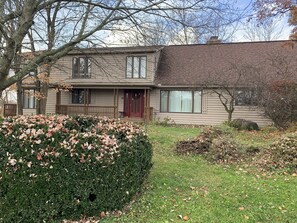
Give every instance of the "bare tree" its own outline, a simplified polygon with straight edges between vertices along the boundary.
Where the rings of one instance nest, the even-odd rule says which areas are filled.
[[[217,95],[220,101],[228,115],[228,122],[230,123],[232,119],[233,114],[235,110],[236,100],[239,99],[239,103],[244,103],[250,106],[256,103],[255,96],[254,92],[257,92],[258,86],[256,80],[259,80],[260,74],[260,68],[253,66],[249,64],[244,64],[239,62],[230,63],[229,67],[223,71],[215,72],[209,76],[208,80],[204,84],[204,88],[210,89],[210,93]]]
[[[0,0],[0,18],[0,37],[1,41],[0,52],[0,91],[21,79],[42,64],[50,64],[65,55],[75,47],[86,40],[95,39],[104,42],[104,37],[107,32],[112,30],[115,25],[122,25],[134,23],[140,24],[141,19],[151,15],[163,17],[169,19],[174,15],[175,10],[203,10],[203,5],[209,4],[210,0],[193,0],[185,2],[181,0],[177,1],[163,0],[155,1],[139,0],[141,1],[119,0],[102,1],[92,0],[42,0],[7,0]],[[42,16],[47,16],[50,9],[51,21],[55,23],[52,27],[61,27],[62,21],[68,24],[59,30],[59,41],[54,41],[53,46],[44,51],[40,51],[28,60],[26,62],[14,76],[8,77],[8,73],[17,54],[28,46],[27,42],[29,41],[28,34],[31,30],[37,30],[37,27],[45,27],[39,20]],[[34,38],[40,50],[46,49],[43,40]],[[38,33],[41,37],[51,33],[51,30],[43,31],[39,28],[40,32]],[[16,24],[14,32],[9,29],[11,22]],[[55,9],[59,3],[61,5],[56,12],[56,19],[54,19]],[[180,6],[180,2],[185,3],[183,7]],[[22,58],[23,61],[27,58]]]
[[[297,82],[296,75],[297,69],[295,65],[295,61],[296,59],[289,54],[285,54],[278,52],[273,52],[267,56],[267,62],[269,65],[270,69],[263,71],[270,77],[268,81],[259,81],[259,84],[261,84],[262,91],[259,95],[259,105],[264,111],[264,115],[272,120],[276,127],[281,128],[285,128],[292,122],[297,121]]]
[[[266,53],[264,58],[260,61],[246,62],[238,60],[231,63],[227,67],[227,68],[220,71],[214,71],[208,78],[204,85],[205,88],[210,89],[210,93],[217,95],[220,101],[228,115],[228,122],[230,122],[237,105],[240,106],[242,105],[252,107],[259,109],[263,112],[263,116],[269,118],[277,127],[284,128],[292,121],[296,121],[297,109],[297,94],[296,59],[289,43],[288,48],[284,45],[282,49],[272,50]]]
[[[230,1],[224,4],[220,1],[214,0],[209,1],[200,1],[196,8],[186,9],[187,1],[181,1],[176,9],[166,12],[166,16],[158,17],[151,15],[141,19],[140,21],[135,20],[127,26],[117,26],[109,40],[109,42],[117,41],[121,45],[152,45],[187,44],[206,43],[210,36],[219,36],[221,40],[226,41],[230,40],[237,29],[239,21],[246,15],[246,10],[234,6],[234,2]]]
[[[254,20],[250,20],[250,21],[246,23],[244,30],[244,37],[249,40],[252,41],[269,41],[278,39],[281,36],[284,29],[284,25],[282,25],[280,20],[278,19],[270,18],[260,23]]]

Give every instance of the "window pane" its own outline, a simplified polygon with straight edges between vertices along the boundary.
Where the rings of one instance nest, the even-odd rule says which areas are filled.
[[[29,97],[29,107],[27,108],[35,108],[35,99],[34,94],[32,91]]]
[[[79,68],[78,63],[79,59],[77,58],[73,58],[73,65],[72,70],[73,68],[73,74],[74,76],[78,76],[78,66]]]
[[[182,100],[182,96],[181,91],[170,91],[169,102],[169,112],[181,112],[182,102],[181,104]]]
[[[201,103],[202,105],[201,100],[201,91],[194,91],[194,113],[201,113]]]
[[[132,57],[127,57],[127,63],[126,74],[127,78],[132,78]]]
[[[139,78],[140,61],[140,59],[141,58],[137,57],[132,58],[134,59],[133,68],[133,78]]]
[[[80,72],[80,74],[83,74],[81,75],[85,74],[86,65],[85,61],[86,62],[85,58],[79,58],[79,62],[80,66],[79,64]]]
[[[35,95],[35,90],[33,89],[26,89],[28,90],[24,90],[23,95],[23,107],[26,108],[35,108],[35,100],[36,102]]]
[[[79,104],[84,104],[85,92],[84,90],[80,90],[79,93]]]
[[[83,57],[79,57],[77,58],[73,58],[72,71],[73,69],[73,77],[80,78],[92,77],[91,76],[91,60],[89,58]]]
[[[86,59],[88,64],[87,71],[87,75],[91,75],[91,60],[87,58],[88,59]]]
[[[182,107],[181,108],[181,112],[192,112],[192,91],[181,91],[181,103]]]
[[[28,108],[29,106],[29,95],[27,90],[24,90],[23,97],[23,104],[24,108]]]
[[[84,89],[74,89],[72,92],[72,103],[77,104],[84,104],[85,93]]]
[[[147,62],[147,58],[145,57],[141,57],[141,65],[140,70],[141,68],[140,72],[140,76],[141,78],[145,78],[146,76]]]
[[[160,111],[163,112],[168,112],[168,96],[169,92],[167,91],[161,91],[161,106]]]
[[[237,92],[235,100],[235,105],[240,106],[256,105],[257,103],[257,92],[253,90],[249,89],[238,90]]]

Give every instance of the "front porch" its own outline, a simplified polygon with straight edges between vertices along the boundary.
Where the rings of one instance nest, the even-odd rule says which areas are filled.
[[[68,92],[68,96],[66,92],[57,92],[56,101],[56,114],[73,115],[79,114],[105,116],[111,118],[119,118],[132,121],[143,121],[147,122],[153,120],[153,109],[150,105],[150,89],[87,89],[78,89],[83,92],[83,93],[77,102],[84,102],[84,104],[78,104],[72,103],[76,100],[72,92]]]

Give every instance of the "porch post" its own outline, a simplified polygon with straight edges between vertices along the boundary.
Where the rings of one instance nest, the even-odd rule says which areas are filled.
[[[119,112],[119,90],[117,87],[116,92],[116,117],[114,118],[118,118]]]
[[[89,101],[88,103],[89,94],[89,90],[85,88],[84,91],[84,114],[87,115],[88,115],[88,105]]]
[[[54,113],[58,114],[61,114],[61,92],[59,89],[56,94],[56,112]]]
[[[113,93],[114,103],[113,114],[113,118],[116,118],[116,102],[117,104],[116,99],[117,99],[116,92],[116,88],[112,89],[114,90]]]
[[[150,91],[149,89],[145,89],[145,121],[149,121],[151,120],[151,116],[150,101]]]
[[[147,89],[144,89],[144,121],[148,120],[147,119]]]

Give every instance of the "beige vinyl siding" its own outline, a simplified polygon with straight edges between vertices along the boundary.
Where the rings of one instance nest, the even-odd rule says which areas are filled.
[[[202,100],[202,114],[174,113],[162,113],[159,111],[160,105],[160,91],[161,90],[157,89],[152,91],[151,96],[151,106],[154,107],[154,118],[162,120],[165,118],[171,118],[177,124],[184,124],[207,125],[217,125],[222,123],[228,119],[228,115],[220,101],[217,95],[213,94],[209,91],[203,91]],[[254,109],[244,106],[236,106],[233,114],[233,118],[241,118],[257,122],[261,126],[267,125],[271,123],[270,120],[263,117],[260,110]]]
[[[48,92],[48,94],[46,108],[46,114],[55,114],[56,110],[56,94],[57,94],[55,90],[56,89],[49,89]]]
[[[112,89],[91,89],[91,105],[98,106],[114,106],[114,90]],[[124,101],[123,103],[124,97],[123,98],[124,94],[123,95],[124,90],[119,90],[119,111],[121,112],[123,111],[123,107]]]
[[[95,106],[114,106],[114,90],[112,89],[90,89],[91,98],[91,102],[90,105]],[[66,91],[68,92],[63,91],[65,92],[61,92],[61,104],[64,105],[72,105],[72,96],[71,91]],[[119,90],[119,112],[121,112],[123,111],[124,99],[124,90]]]
[[[71,96],[71,92],[69,91],[61,91],[61,105],[65,105],[72,104],[71,101],[72,103],[71,99],[72,100]]]
[[[23,115],[35,115],[36,113],[36,109],[23,109]]]
[[[97,84],[98,85],[121,84],[133,83],[136,84],[151,84],[153,81],[159,55],[155,53],[145,53],[131,54],[120,53],[116,54],[88,55],[92,58],[91,67],[91,78],[72,78],[72,61],[73,57],[79,57],[79,55],[77,56],[68,55],[58,60],[52,69],[51,75],[50,79],[51,83],[56,83],[63,82],[71,84],[85,84],[89,83],[93,85]],[[134,78],[126,78],[126,60],[127,56],[147,56],[147,67],[146,78],[132,79]]]

